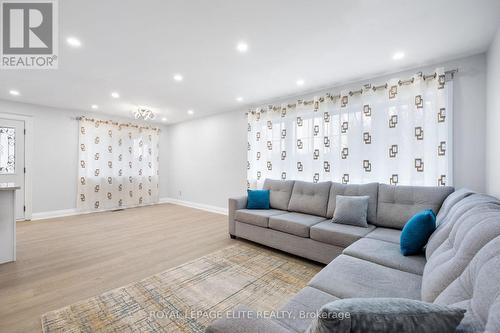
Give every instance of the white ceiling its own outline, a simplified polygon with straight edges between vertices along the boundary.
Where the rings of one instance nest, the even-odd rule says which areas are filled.
[[[101,113],[130,116],[137,105],[151,106],[171,123],[231,110],[243,109],[261,102],[396,70],[483,52],[487,49],[500,20],[500,0],[386,0],[382,1],[324,0],[167,0],[129,1],[119,0],[59,0],[60,33],[59,70],[0,70],[0,99],[12,100],[62,108],[89,111],[92,104],[98,104]],[[78,37],[84,45],[78,49],[71,48],[65,41],[68,36]],[[248,42],[249,50],[244,54],[238,53],[234,47],[241,40]],[[407,57],[397,62],[391,58],[396,51],[404,51]],[[179,83],[172,79],[175,73],[181,73],[185,79]],[[122,97],[118,100],[110,98],[111,91],[118,91]],[[14,97],[8,93],[12,89],[20,90],[22,96]],[[300,87],[295,84],[299,78],[306,83]],[[236,102],[236,96],[242,96],[245,102]],[[186,113],[187,109],[195,110],[192,117]]]

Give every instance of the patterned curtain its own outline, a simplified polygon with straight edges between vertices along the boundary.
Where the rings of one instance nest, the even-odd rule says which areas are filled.
[[[264,107],[248,113],[248,187],[260,188],[265,178],[302,180],[315,182],[328,181],[347,183],[359,183],[376,182],[409,185],[452,185],[452,160],[450,152],[452,133],[452,81],[447,81],[444,71],[440,69],[432,76],[417,75],[406,81],[395,79],[381,86],[366,86],[358,91],[343,91],[335,96],[330,94],[307,101],[300,100],[294,104]]]
[[[80,128],[79,141],[79,157],[80,157],[77,205],[79,209],[87,211],[96,210],[105,210],[139,206],[158,202],[159,194],[158,172],[159,156],[159,129],[128,124],[120,124],[109,121],[82,118],[79,124]]]

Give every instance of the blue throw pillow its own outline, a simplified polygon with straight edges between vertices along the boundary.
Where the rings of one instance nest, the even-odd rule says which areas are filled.
[[[247,190],[248,197],[247,200],[247,209],[270,209],[270,191],[268,190]]]
[[[400,251],[405,256],[417,254],[421,253],[429,238],[436,228],[436,216],[432,210],[426,210],[416,214],[405,224],[400,237]]]

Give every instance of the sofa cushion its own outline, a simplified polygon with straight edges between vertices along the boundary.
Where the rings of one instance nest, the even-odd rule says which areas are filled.
[[[288,213],[269,217],[269,228],[291,234],[301,237],[306,237],[306,238],[310,236],[310,227],[325,220],[325,218],[317,216],[299,213]]]
[[[247,209],[270,209],[270,191],[268,190],[252,190],[248,189],[247,192]]]
[[[311,239],[330,244],[342,247],[346,247],[350,245],[375,229],[375,226],[369,224],[367,228],[335,223],[329,220],[313,225],[310,229],[310,235]]]
[[[489,242],[476,254],[462,274],[449,285],[436,299],[434,303],[444,305],[460,307],[467,310],[465,317],[459,327],[460,332],[464,331],[469,332],[498,332],[500,324],[500,236]]]
[[[341,298],[366,297],[398,297],[419,300],[420,295],[422,276],[387,267],[368,261],[342,254],[336,258],[321,271],[310,281],[308,285],[315,288]]]
[[[398,186],[383,184],[379,184],[377,215],[377,220],[374,224],[378,226],[401,229],[412,216],[421,211],[427,209],[431,209],[437,214],[443,202],[449,194],[453,192],[453,187],[437,187],[415,186]]]
[[[367,238],[376,239],[394,243],[399,244],[400,242],[401,230],[388,228],[378,227],[377,228],[365,236]]]
[[[469,198],[473,193],[468,190],[461,189],[449,195],[443,204],[436,218],[437,229],[430,237],[426,247],[426,258],[428,259],[437,248],[448,238],[452,228],[458,217],[464,214],[468,210],[476,205],[476,203],[484,202],[484,198],[480,196],[474,196],[473,198]],[[491,198],[492,202],[496,201],[492,198]]]
[[[471,205],[465,205],[468,209],[453,217],[457,220],[451,224],[451,230],[448,237],[444,241],[430,256],[424,269],[422,285],[422,300],[430,302],[434,301],[455,279],[461,275],[472,259],[481,249],[487,243],[500,235],[500,201],[487,195],[474,194],[462,200],[473,204]]]
[[[235,226],[235,236],[239,237],[277,249],[286,252],[325,264],[329,263],[336,257],[341,254],[344,248],[316,241],[309,238],[300,237],[295,235],[268,228],[264,228],[241,222],[236,221]]]
[[[327,208],[331,182],[327,182],[313,183],[301,181],[296,181],[294,184],[291,198],[288,209],[290,211],[326,217]]]
[[[401,235],[400,246],[401,253],[405,256],[414,255],[423,253],[424,248],[427,243],[429,238],[436,228],[436,218],[434,212],[431,210],[425,210],[413,216],[403,228]]]
[[[334,216],[332,222],[341,224],[350,225],[361,227],[368,227],[367,218],[367,213],[369,196],[346,196],[336,195],[336,208],[334,212]]]
[[[457,190],[449,195],[445,200],[442,205],[436,217],[436,221],[437,227],[444,223],[449,215],[452,208],[463,199],[475,193],[475,192],[464,188],[460,188],[462,189]]]
[[[306,317],[305,314],[314,314],[325,304],[339,299],[339,298],[311,287],[307,286],[301,290],[281,308],[278,310],[288,314],[278,319],[282,324],[293,329],[294,330],[300,332],[304,332],[309,326],[313,320],[313,316]]]
[[[404,256],[400,253],[398,244],[370,238],[362,238],[351,245],[344,250],[343,254],[349,255],[361,259],[376,263],[388,267],[415,274],[422,275],[426,261],[424,255]]]
[[[269,225],[268,221],[270,216],[274,216],[288,213],[284,211],[272,209],[267,210],[245,209],[240,209],[235,212],[235,220],[246,223],[262,227],[267,228]]]
[[[435,332],[446,333],[455,333],[457,327],[464,316],[465,311],[461,309],[413,300],[398,298],[353,298],[334,301],[324,305],[312,323],[309,333],[363,333],[367,332],[374,333],[389,333],[412,332],[431,333]]]
[[[263,316],[261,312],[257,312],[241,304],[232,309],[226,309],[232,311],[226,312],[226,316],[218,319],[209,324],[204,333],[252,333],[256,332],[263,333],[293,333],[290,329],[285,327],[275,320]],[[201,331],[197,327],[192,330]]]
[[[496,299],[492,305],[491,305],[487,322],[485,329],[485,333],[493,333],[497,331],[500,326],[500,296],[497,296]],[[466,316],[459,327],[459,329],[462,329],[462,324],[466,321],[467,317],[467,313],[466,312]]]
[[[332,183],[328,204],[327,217],[332,219],[336,204],[336,195],[353,196],[368,196],[369,198],[368,210],[367,219],[370,223],[374,224],[376,221],[378,189],[378,183],[356,184],[350,184]]]
[[[294,182],[293,180],[281,180],[265,179],[263,186],[263,190],[264,189],[270,190],[270,207],[275,209],[284,210],[288,210],[288,207],[293,188]]]

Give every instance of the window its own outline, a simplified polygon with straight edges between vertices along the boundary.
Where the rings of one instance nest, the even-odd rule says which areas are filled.
[[[433,76],[414,75],[410,80],[393,79],[376,89],[364,85],[361,91],[342,91],[308,100],[299,99],[296,103],[283,105],[268,105],[248,113],[248,147],[247,178],[249,188],[260,188],[266,178],[300,180],[313,182],[330,181],[355,184],[371,182],[378,182],[397,185],[434,186],[452,185],[452,160],[450,152],[452,117],[452,81],[447,81],[443,69],[438,69]]]
[[[15,128],[5,127],[0,127],[0,174],[15,174]]]

